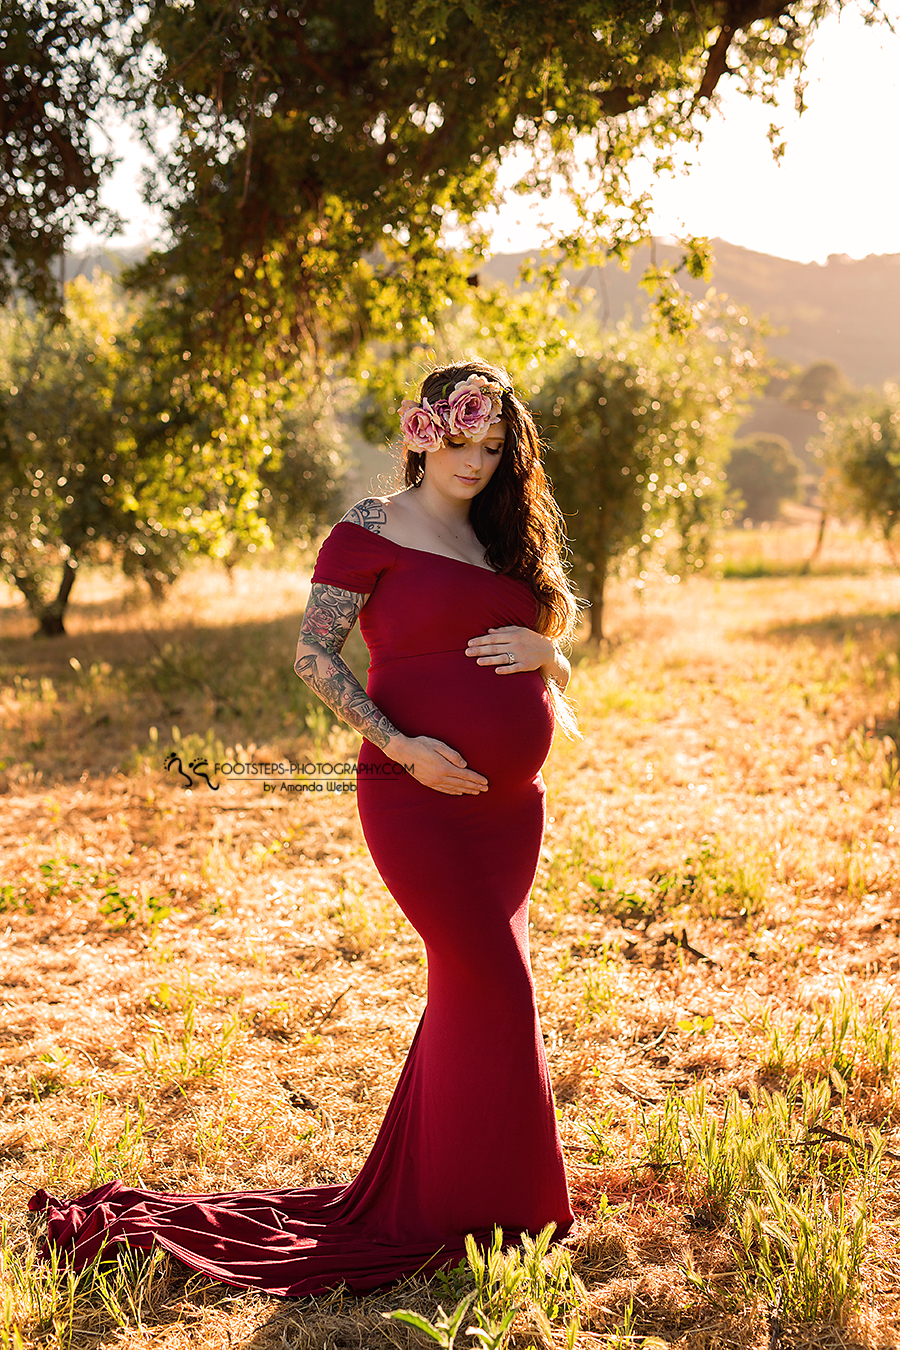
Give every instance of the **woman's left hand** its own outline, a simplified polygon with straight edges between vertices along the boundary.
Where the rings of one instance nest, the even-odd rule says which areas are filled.
[[[557,656],[556,648],[551,640],[545,636],[529,629],[516,626],[489,629],[487,634],[469,640],[465,655],[476,659],[479,665],[495,667],[498,674],[510,674],[536,670],[552,666]]]

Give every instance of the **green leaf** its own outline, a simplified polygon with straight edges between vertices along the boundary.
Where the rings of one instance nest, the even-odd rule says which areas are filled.
[[[445,1344],[445,1338],[444,1333],[440,1331],[429,1321],[421,1315],[413,1311],[407,1310],[396,1310],[384,1315],[391,1319],[410,1325],[427,1335],[440,1344]]]

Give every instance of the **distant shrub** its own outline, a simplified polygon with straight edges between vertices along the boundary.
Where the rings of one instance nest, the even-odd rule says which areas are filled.
[[[726,470],[729,487],[742,504],[739,509],[740,518],[759,522],[777,519],[784,500],[796,500],[799,494],[802,467],[789,442],[783,437],[772,434],[758,434],[734,444]]]
[[[888,384],[880,394],[870,393],[867,402],[853,414],[835,419],[825,427],[824,441],[827,460],[831,464],[830,496],[837,509],[846,508],[878,529],[889,548],[894,551],[900,515],[900,386]]]
[[[784,401],[792,406],[810,411],[827,410],[843,410],[846,404],[853,399],[855,392],[840,367],[832,361],[810,363],[790,385],[784,396]]]

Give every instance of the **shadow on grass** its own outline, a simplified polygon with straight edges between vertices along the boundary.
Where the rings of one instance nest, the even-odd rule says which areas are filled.
[[[783,562],[757,557],[727,561],[717,569],[723,579],[730,580],[788,579],[793,578],[801,579],[829,577],[855,577],[871,575],[875,569],[870,563],[852,564],[842,561],[831,563],[817,563],[810,566],[804,561]],[[879,572],[894,571],[894,566],[878,567]]]
[[[294,674],[293,661],[302,612],[266,619],[199,626],[181,621],[119,632],[104,630],[49,639],[15,638],[0,643],[0,681],[12,691],[12,710],[0,752],[8,767],[48,779],[73,779],[84,773],[108,773],[131,765],[141,753],[154,753],[169,740],[174,724],[182,737],[198,736],[209,742],[295,748],[312,733],[321,738],[336,719]],[[348,663],[364,682],[367,657],[359,634],[353,634],[345,649]],[[154,743],[150,727],[157,728],[158,741]]]
[[[422,1347],[432,1343],[409,1327],[390,1318],[390,1312],[401,1309],[412,1309],[430,1320],[436,1317],[439,1304],[446,1310],[454,1307],[462,1291],[455,1291],[438,1277],[429,1281],[412,1278],[359,1296],[341,1287],[319,1297],[281,1300],[242,1343],[242,1350],[282,1350],[286,1344],[296,1350],[316,1350],[323,1346],[340,1348],[393,1346],[400,1350]]]
[[[789,643],[804,638],[823,648],[845,644],[849,640],[856,644],[875,645],[884,651],[896,651],[900,645],[900,615],[896,611],[884,609],[853,613],[835,613],[810,620],[770,625],[742,630],[745,636],[756,640]]]

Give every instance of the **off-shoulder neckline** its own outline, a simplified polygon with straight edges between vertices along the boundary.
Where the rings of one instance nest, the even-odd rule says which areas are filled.
[[[429,550],[418,549],[397,543],[397,542],[366,528],[353,521],[341,521],[337,524],[349,525],[361,530],[371,538],[375,538],[390,544],[395,548],[406,552],[422,554],[426,556],[449,561],[484,572],[491,576],[504,579],[522,584],[526,584],[519,579],[480,565]]]

